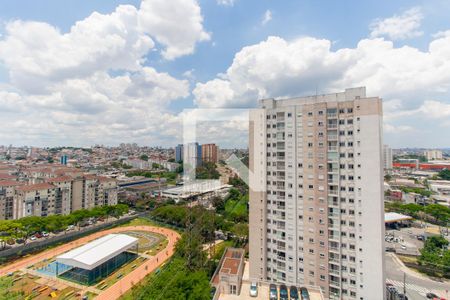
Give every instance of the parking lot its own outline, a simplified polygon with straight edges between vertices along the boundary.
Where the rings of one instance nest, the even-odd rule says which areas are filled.
[[[425,228],[407,227],[408,228],[392,229],[386,229],[385,242],[386,249],[395,249],[395,253],[410,255],[421,255],[419,250],[423,247],[424,241],[419,239],[423,236],[425,236]]]
[[[75,231],[81,231],[96,227],[103,224],[108,223],[112,223],[118,220],[111,217],[107,219],[99,219],[91,218],[85,222],[80,226],[70,225],[64,230],[55,233],[42,231],[29,236],[26,240],[25,238],[12,239],[7,242],[5,247],[1,250],[23,246],[25,244],[32,244],[36,242],[48,239],[59,236],[62,236],[70,232]],[[121,219],[129,216],[134,213],[129,213],[119,218]]]

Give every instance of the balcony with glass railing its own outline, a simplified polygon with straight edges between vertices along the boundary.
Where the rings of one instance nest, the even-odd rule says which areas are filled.
[[[328,151],[327,156],[328,161],[337,161],[339,160],[339,156],[337,152],[329,152]]]

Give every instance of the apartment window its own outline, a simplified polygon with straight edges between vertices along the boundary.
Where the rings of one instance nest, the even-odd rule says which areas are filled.
[[[339,109],[339,113],[341,114],[345,113],[345,110],[343,109]]]
[[[318,115],[323,115],[323,111],[321,109],[319,112],[318,110]]]
[[[353,131],[349,131],[346,133],[350,136],[354,135],[353,134]]]
[[[345,134],[345,131],[339,131],[339,135],[342,136],[346,135]]]
[[[230,285],[230,294],[236,295],[237,294],[237,290],[236,285]]]
[[[287,117],[292,117],[292,114],[291,113],[287,113]]]
[[[347,122],[347,124],[353,124],[353,119],[348,119]]]
[[[308,116],[313,116],[313,112],[308,112]]]
[[[340,119],[339,121],[339,125],[344,125],[345,124],[345,120],[344,119]]]
[[[321,281],[325,281],[325,276],[324,275],[320,275],[320,279]]]
[[[351,147],[353,147],[353,142],[348,142],[348,146]]]
[[[347,112],[350,113],[354,112],[353,111],[353,108],[348,108]]]

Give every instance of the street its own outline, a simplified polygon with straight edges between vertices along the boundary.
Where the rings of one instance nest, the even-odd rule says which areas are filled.
[[[406,272],[405,288],[406,286],[406,294],[410,300],[421,300],[426,299],[425,295],[429,292],[432,292],[449,300],[446,290],[450,289],[450,281],[440,282],[429,279],[429,278],[406,267],[396,258],[395,254],[390,253],[386,253],[385,257],[386,267],[386,282],[394,285],[399,292],[403,293],[403,285],[404,275]]]

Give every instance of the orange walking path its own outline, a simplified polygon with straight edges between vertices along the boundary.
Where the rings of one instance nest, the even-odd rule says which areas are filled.
[[[98,232],[71,242],[29,257],[24,258],[6,266],[0,269],[0,276],[4,276],[8,273],[27,267],[45,259],[49,259],[60,254],[68,251],[107,234],[128,231],[144,231],[157,233],[165,235],[168,239],[168,243],[166,247],[154,256],[147,260],[141,265],[110,287],[104,291],[94,299],[102,300],[105,299],[110,300],[117,299],[146,276],[172,256],[175,250],[175,245],[180,236],[176,231],[166,228],[150,226],[128,226],[126,227],[118,227]]]

